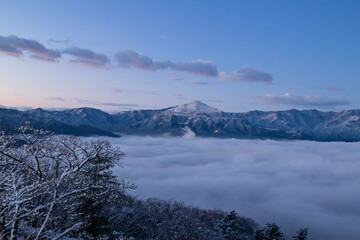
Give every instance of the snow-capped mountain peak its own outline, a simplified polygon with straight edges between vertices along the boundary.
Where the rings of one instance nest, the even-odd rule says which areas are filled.
[[[168,112],[181,113],[218,113],[222,112],[222,111],[215,108],[209,106],[199,101],[194,101],[189,103],[176,106],[169,109]]]

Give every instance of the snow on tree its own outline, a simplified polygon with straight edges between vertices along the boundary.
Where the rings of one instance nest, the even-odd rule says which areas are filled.
[[[253,234],[254,233],[253,229],[257,226],[251,219],[247,219],[242,217],[239,217],[237,213],[235,211],[231,211],[231,212],[227,214],[220,225],[223,234],[225,238],[225,239],[238,240],[246,240],[250,238]]]
[[[87,142],[73,136],[54,136],[42,131],[38,131],[27,126],[20,129],[20,135],[16,136],[0,135],[0,191],[0,237],[6,239],[17,239],[19,235],[34,239],[39,239],[54,232],[59,237],[67,235],[73,231],[99,224],[98,214],[100,202],[111,201],[112,193],[122,191],[133,186],[112,176],[111,169],[121,158],[123,154],[119,149],[114,147],[106,140],[100,140]]]
[[[283,234],[280,230],[280,227],[275,223],[266,223],[265,226],[266,227],[260,228],[255,231],[254,240],[283,240],[284,238]]]

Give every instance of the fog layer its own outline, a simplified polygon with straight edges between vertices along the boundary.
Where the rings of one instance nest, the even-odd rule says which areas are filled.
[[[239,214],[252,218],[260,224],[267,222],[277,222],[288,237],[295,233],[300,227],[310,227],[309,239],[357,239],[360,235],[360,159],[360,143],[327,143],[304,141],[277,141],[198,138],[125,136],[119,139],[110,139],[113,143],[118,145],[126,154],[122,162],[123,168],[115,168],[117,175],[135,183],[139,187],[132,193],[141,198],[157,197],[163,199],[176,199],[203,208],[219,208],[225,210],[236,210]]]

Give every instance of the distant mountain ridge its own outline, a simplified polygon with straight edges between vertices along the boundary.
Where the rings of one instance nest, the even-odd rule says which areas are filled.
[[[296,139],[322,141],[360,141],[360,110],[351,110],[336,112],[325,112],[313,110],[261,111],[252,111],[244,113],[228,113],[209,106],[199,101],[158,110],[143,110],[125,111],[114,114],[110,114],[97,109],[89,108],[80,108],[61,111],[48,111],[41,109],[22,111],[11,109],[0,108],[0,130],[12,132],[27,121],[35,127],[45,129],[60,134],[71,134],[83,136],[95,135],[117,137],[117,133],[147,135],[168,134],[178,136],[184,135],[184,128],[188,128],[198,136],[205,137],[241,138],[251,139],[255,138],[266,139]]]

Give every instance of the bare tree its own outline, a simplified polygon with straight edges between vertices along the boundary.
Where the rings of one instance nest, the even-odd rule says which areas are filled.
[[[114,192],[121,192],[133,186],[112,176],[111,170],[114,165],[118,163],[124,153],[117,148],[113,147],[107,140],[85,141],[73,136],[55,136],[42,131],[37,131],[27,126],[20,129],[20,134],[16,136],[0,135],[0,226],[1,238],[8,239],[17,239],[19,235],[35,239],[39,239],[44,236],[48,238],[58,238],[81,228],[86,228],[86,224],[91,224],[100,210],[98,206],[100,201],[109,200]],[[84,205],[90,203],[90,209],[85,210]]]

